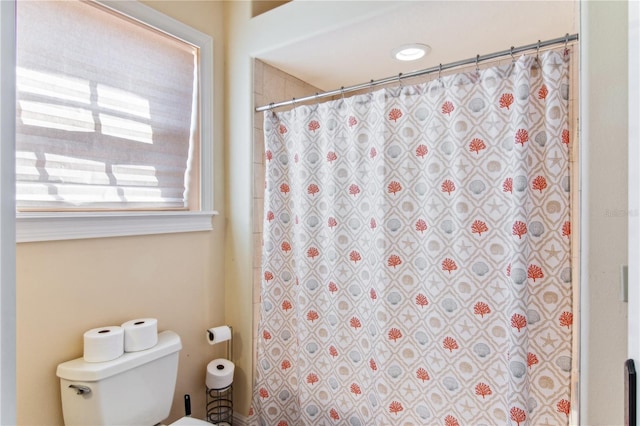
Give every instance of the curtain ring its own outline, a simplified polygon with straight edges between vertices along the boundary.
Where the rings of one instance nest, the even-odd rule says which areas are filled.
[[[568,47],[569,35],[569,33],[566,33],[565,38],[565,51]]]
[[[510,50],[510,54],[512,59],[512,62],[515,62],[514,53],[514,46],[511,46]]]
[[[479,62],[480,56],[481,55],[477,54],[476,59],[476,73],[479,74]]]
[[[341,90],[341,94],[343,101],[344,99],[344,86],[342,86],[340,90]]]
[[[541,41],[539,40],[538,40],[536,52],[536,59],[539,63],[539,53]]]
[[[441,83],[441,75],[442,69],[442,65],[440,62],[439,66],[438,75],[438,79]]]

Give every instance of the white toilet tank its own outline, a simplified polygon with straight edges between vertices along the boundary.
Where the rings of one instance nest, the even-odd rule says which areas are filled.
[[[60,378],[62,407],[65,425],[146,425],[151,426],[159,423],[168,417],[172,404],[178,369],[178,357],[181,346],[180,336],[171,331],[159,332],[157,345],[150,349],[137,352],[128,352],[113,361],[94,363],[86,362],[81,358],[58,364],[56,375]]]

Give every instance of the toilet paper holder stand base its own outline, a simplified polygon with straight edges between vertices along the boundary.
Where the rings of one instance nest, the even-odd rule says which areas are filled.
[[[210,423],[219,424],[233,425],[233,386],[232,384],[227,387],[222,389],[209,389],[207,386],[206,394],[206,418]]]
[[[213,423],[233,425],[233,384],[221,389],[211,389],[206,386],[206,411],[207,421]],[[233,330],[231,326],[228,326],[230,331],[230,337],[226,342],[227,346],[226,357],[229,361],[232,361],[233,351]],[[214,338],[213,333],[209,330],[207,330],[210,342]]]

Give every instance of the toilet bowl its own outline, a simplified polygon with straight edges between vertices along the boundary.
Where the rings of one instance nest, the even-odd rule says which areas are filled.
[[[115,360],[91,363],[79,358],[59,364],[56,373],[60,379],[62,406],[65,425],[158,425],[169,416],[173,400],[178,368],[178,355],[181,348],[181,338],[173,331],[165,331],[158,334],[158,343],[152,348],[136,352],[127,352]],[[171,424],[176,426],[199,425],[212,425],[207,422],[186,416]]]
[[[185,416],[167,426],[205,426],[203,425],[212,426],[216,426],[203,420],[198,419],[186,416]]]

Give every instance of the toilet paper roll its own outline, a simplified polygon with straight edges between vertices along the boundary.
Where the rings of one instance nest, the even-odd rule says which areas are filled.
[[[213,345],[222,342],[230,340],[232,335],[230,326],[220,326],[207,329],[207,339],[210,345]]]
[[[123,355],[124,351],[124,333],[122,328],[118,326],[108,326],[89,330],[84,333],[84,340],[83,357],[86,362],[101,362],[110,361]]]
[[[141,319],[136,319],[125,322],[121,326],[124,332],[124,352],[135,352],[149,349],[155,346],[158,342],[157,319],[151,318],[143,318]]]
[[[224,389],[232,384],[235,366],[234,363],[226,359],[220,358],[212,361],[207,365],[206,386],[210,389]]]

